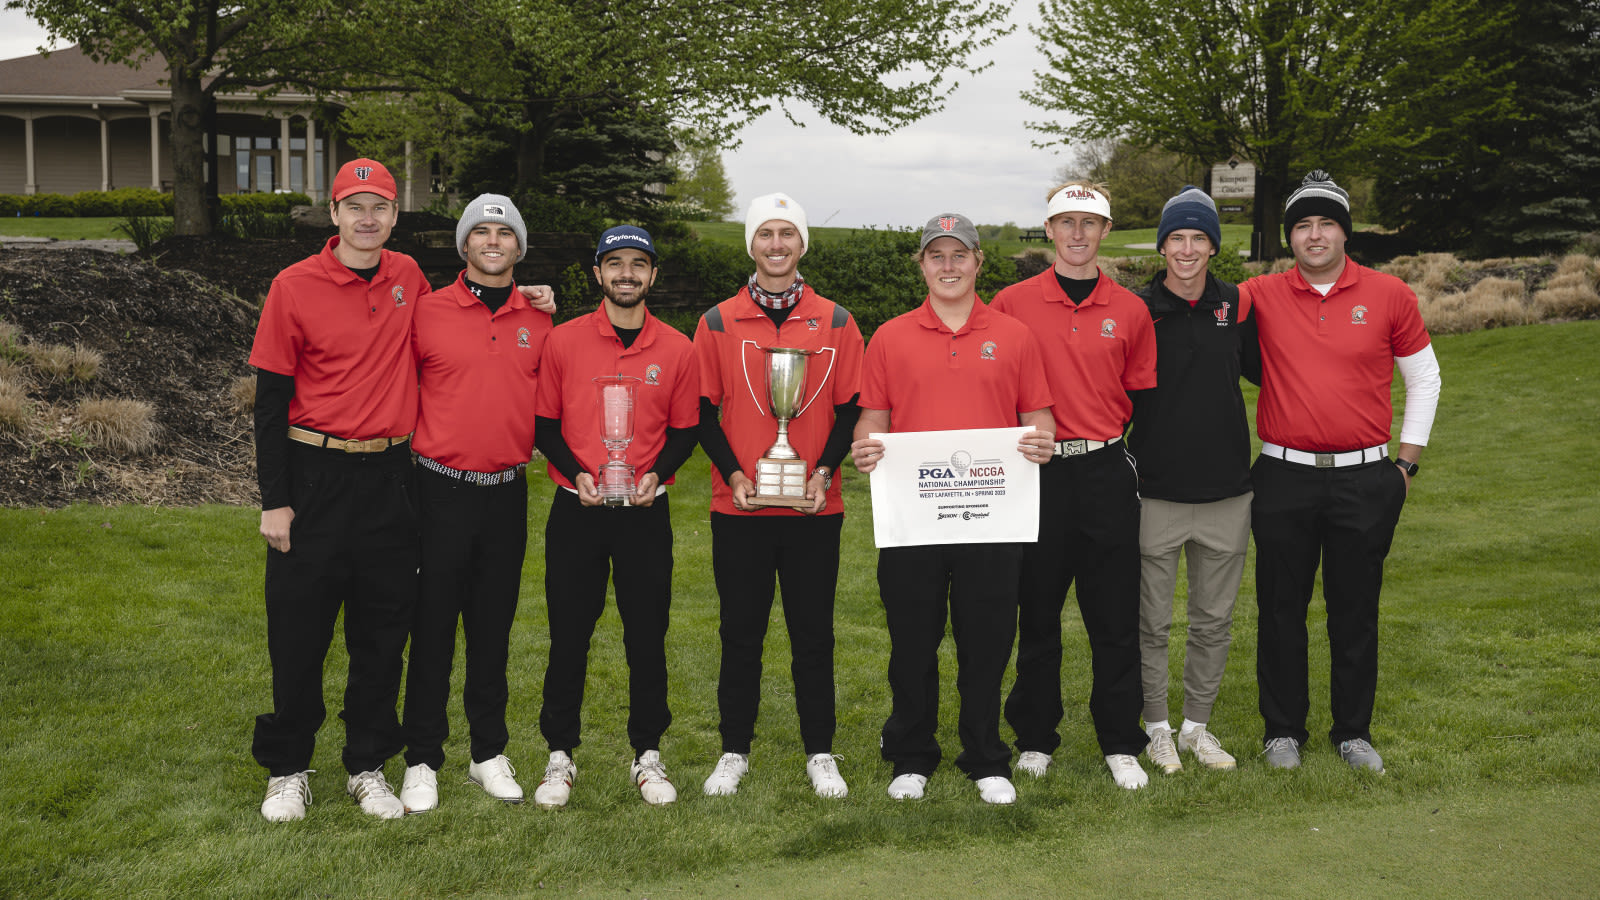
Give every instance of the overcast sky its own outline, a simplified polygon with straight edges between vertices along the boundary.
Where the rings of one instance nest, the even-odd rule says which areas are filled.
[[[807,127],[791,126],[780,112],[771,113],[744,130],[740,148],[724,154],[724,164],[736,196],[739,221],[750,199],[774,191],[786,191],[805,209],[811,225],[866,226],[919,226],[934,214],[962,212],[981,224],[1018,223],[1028,227],[1043,221],[1043,195],[1069,157],[1058,151],[1032,147],[1037,135],[1023,125],[1026,120],[1043,118],[1046,114],[1022,101],[1020,93],[1032,85],[1034,70],[1045,65],[1026,26],[1039,16],[1034,0],[1023,0],[1011,13],[1018,30],[979,56],[1000,62],[979,75],[960,77],[961,87],[948,97],[945,110],[889,136],[858,136],[830,125],[806,107],[795,110]],[[44,39],[44,31],[19,11],[0,9],[0,60],[32,54]]]

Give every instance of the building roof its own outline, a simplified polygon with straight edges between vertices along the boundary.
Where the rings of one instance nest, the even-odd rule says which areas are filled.
[[[0,102],[109,103],[120,105],[137,105],[123,95],[128,91],[167,91],[160,81],[164,74],[159,56],[148,60],[143,65],[105,64],[94,62],[77,45],[41,54],[0,61]]]

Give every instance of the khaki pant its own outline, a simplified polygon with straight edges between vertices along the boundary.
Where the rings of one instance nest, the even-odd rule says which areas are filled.
[[[1242,575],[1250,532],[1252,494],[1248,494],[1209,503],[1180,503],[1146,498],[1142,500],[1140,538],[1142,562],[1140,600],[1140,650],[1145,723],[1168,722],[1168,647],[1180,554],[1188,556],[1187,635],[1183,678],[1185,719],[1208,723],[1224,672],[1231,639],[1232,613]]]

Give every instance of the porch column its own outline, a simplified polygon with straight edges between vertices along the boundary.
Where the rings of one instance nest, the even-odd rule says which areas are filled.
[[[160,167],[159,109],[153,106],[149,109],[150,121],[151,167],[151,189],[161,191]]]
[[[109,143],[109,123],[102,112],[100,120],[101,173],[102,177],[101,191],[107,191],[111,190]]]
[[[33,115],[31,111],[24,111],[25,149],[25,181],[24,190],[25,194],[32,195],[38,193],[38,186],[36,178],[35,153],[35,144],[33,122]]]
[[[290,189],[290,144],[291,140],[290,131],[290,117],[287,113],[280,118],[280,136],[279,171],[278,188],[285,190]]]
[[[326,181],[329,193],[328,198],[331,202],[333,185],[340,166],[338,161],[337,138],[337,132],[331,130],[327,140],[327,147],[325,151]]]
[[[306,192],[311,198],[314,203],[322,201],[321,195],[318,188],[318,183],[321,179],[321,174],[316,165],[315,153],[316,135],[316,126],[314,118],[308,115],[306,119],[306,143],[304,172],[306,172],[308,181]]]
[[[412,173],[413,141],[407,140],[405,144],[405,176],[404,203],[402,209],[406,211],[412,211],[415,207],[413,199],[413,182]]]

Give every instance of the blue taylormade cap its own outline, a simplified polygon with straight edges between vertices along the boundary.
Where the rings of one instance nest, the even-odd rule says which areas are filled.
[[[599,265],[601,260],[606,253],[622,249],[638,249],[648,254],[653,261],[660,259],[650,234],[641,227],[629,225],[620,225],[608,229],[600,235],[595,254],[595,265]]]

